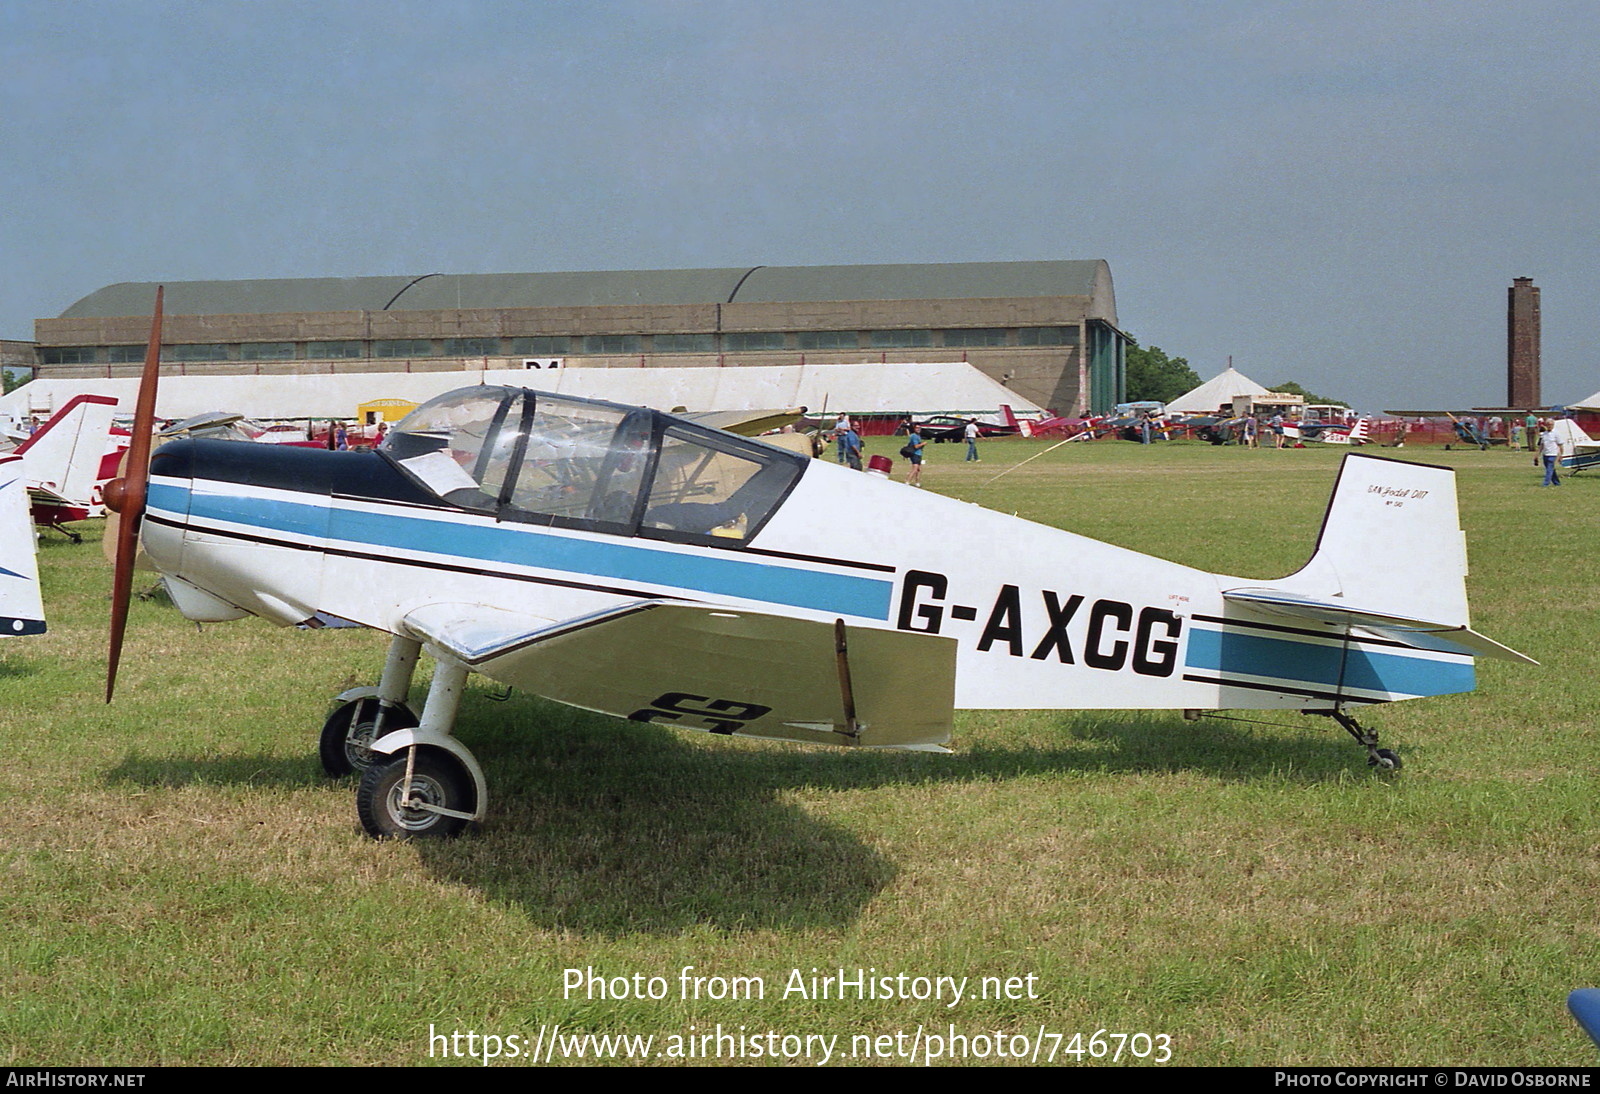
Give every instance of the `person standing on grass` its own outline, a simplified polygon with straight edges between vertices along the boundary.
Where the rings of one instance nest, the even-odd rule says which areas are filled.
[[[966,462],[980,462],[977,447],[980,432],[975,418],[969,420],[964,429],[964,434],[967,445]]]
[[[907,481],[910,486],[920,487],[920,483],[925,442],[921,437],[915,426],[911,426],[908,435],[907,443],[902,450],[910,462],[910,469]]]
[[[861,438],[858,433],[852,429],[846,429],[839,440],[845,456],[845,461],[850,470],[863,471],[862,460],[863,446]]]
[[[1560,486],[1560,480],[1557,471],[1562,448],[1560,440],[1553,428],[1553,423],[1546,421],[1540,423],[1539,450],[1544,469],[1544,479],[1540,486]]]

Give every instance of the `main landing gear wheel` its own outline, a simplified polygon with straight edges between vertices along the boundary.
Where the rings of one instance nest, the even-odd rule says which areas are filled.
[[[357,795],[357,811],[364,829],[374,838],[412,839],[418,837],[446,838],[458,835],[469,822],[465,819],[435,811],[439,808],[465,813],[471,811],[471,782],[457,764],[424,751],[416,756],[407,781],[408,750],[366,768]]]
[[[333,711],[326,721],[320,735],[319,754],[324,771],[331,777],[337,778],[367,770],[373,763],[372,744],[377,736],[377,719],[381,703],[376,697],[368,696],[347,702]],[[383,733],[418,726],[417,716],[407,706],[390,704],[383,711]]]

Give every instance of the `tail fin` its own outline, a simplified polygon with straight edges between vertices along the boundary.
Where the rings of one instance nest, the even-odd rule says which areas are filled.
[[[36,537],[30,517],[23,460],[15,455],[0,456],[0,636],[40,634],[45,631],[35,549]]]
[[[38,431],[16,449],[16,454],[26,457],[29,478],[73,502],[90,502],[99,478],[117,399],[99,395],[80,395],[71,400]]]
[[[1301,571],[1269,587],[1241,587],[1225,590],[1224,599],[1322,622],[1377,631],[1411,646],[1445,652],[1494,656],[1531,663],[1530,659],[1471,630],[1466,590],[1467,560],[1464,535],[1459,520],[1453,469],[1351,453],[1345,456],[1313,557]]]
[[[1011,428],[1016,430],[1019,435],[1025,438],[1033,437],[1033,423],[1028,420],[1019,420],[1009,405],[1003,404],[999,407],[1005,418],[1006,424]]]
[[[1562,418],[1555,421],[1552,425],[1552,430],[1561,442],[1565,453],[1570,453],[1579,445],[1592,445],[1596,443],[1575,421],[1569,418]]]

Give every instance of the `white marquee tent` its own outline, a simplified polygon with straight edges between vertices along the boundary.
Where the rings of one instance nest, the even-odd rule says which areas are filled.
[[[162,376],[157,416],[174,420],[212,411],[238,412],[255,419],[331,418],[355,419],[358,405],[381,398],[420,402],[447,391],[476,384],[504,384],[669,410],[679,406],[691,411],[774,409],[804,406],[815,412],[847,411],[853,414],[995,414],[1004,403],[1020,414],[1040,414],[1041,408],[964,362],[914,364],[827,364],[718,368],[507,368],[441,372]],[[0,399],[0,416],[22,421],[31,415],[48,416],[78,394],[102,394],[119,398],[119,412],[132,413],[138,381],[134,378],[37,379]]]
[[[1231,367],[1165,406],[1168,413],[1208,413],[1230,404],[1235,395],[1262,395],[1269,394],[1268,390],[1237,371]]]

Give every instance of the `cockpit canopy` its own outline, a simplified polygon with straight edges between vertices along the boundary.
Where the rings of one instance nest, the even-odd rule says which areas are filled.
[[[500,386],[479,386],[447,393],[423,404],[390,431],[380,450],[419,483],[454,507],[494,514],[497,519],[736,547],[756,534],[791,489],[806,465],[803,457],[720,431],[703,428],[652,410]]]

